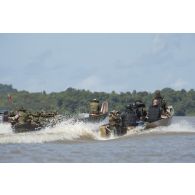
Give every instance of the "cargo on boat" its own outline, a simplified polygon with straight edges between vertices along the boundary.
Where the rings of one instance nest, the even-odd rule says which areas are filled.
[[[28,112],[24,109],[21,109],[14,113],[10,113],[9,121],[11,124],[12,128],[15,133],[20,133],[25,132],[36,131],[49,126],[53,126],[57,124],[61,119],[60,115],[59,115],[55,112],[33,112],[35,113]]]

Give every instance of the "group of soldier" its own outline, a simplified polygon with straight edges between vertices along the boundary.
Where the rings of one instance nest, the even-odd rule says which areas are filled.
[[[113,110],[113,111],[109,113],[109,129],[116,131],[115,134],[121,134],[125,133],[128,127],[134,127],[147,121],[148,122],[154,122],[160,120],[162,115],[168,115],[167,111],[167,104],[165,100],[161,95],[160,91],[158,90],[157,90],[153,99],[151,105],[147,111],[146,109],[146,105],[141,101],[136,101],[126,106],[125,110],[121,112],[119,111]],[[94,113],[98,114],[100,109],[99,102],[98,100],[94,99],[91,103],[91,112]]]
[[[22,107],[23,108],[21,108],[14,112],[10,112],[8,119],[11,124],[14,125],[18,124],[21,125],[26,125],[24,124],[33,125],[39,127],[45,126],[49,123],[47,122],[51,122],[51,120],[53,120],[52,122],[56,122],[53,119],[57,116],[57,112],[47,112],[47,113],[43,111],[39,112],[32,112],[28,111]]]
[[[166,115],[167,106],[166,102],[162,96],[161,97],[160,91],[156,91],[155,95],[152,101],[152,103],[148,110],[146,110],[146,106],[145,105],[142,101],[136,101],[126,106],[125,110],[122,112],[113,110],[113,111],[108,114],[109,122],[109,126],[111,130],[117,131],[118,134],[124,134],[128,126],[136,126],[139,124],[137,123],[142,123],[146,121],[151,122],[152,122],[156,121],[160,119],[162,115]],[[8,118],[9,122],[14,126],[15,125],[26,125],[24,124],[31,125],[37,127],[44,127],[48,124],[52,125],[57,123],[59,121],[56,116],[59,116],[57,112],[47,112],[47,113],[43,111],[39,112],[30,112],[23,108],[19,108],[16,112],[10,112]],[[96,116],[95,118],[102,115],[101,111],[101,107],[99,102],[97,99],[93,99],[90,103],[90,115],[92,116]]]

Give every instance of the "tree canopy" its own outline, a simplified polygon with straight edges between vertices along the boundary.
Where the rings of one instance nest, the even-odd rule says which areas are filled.
[[[89,101],[95,98],[101,101],[107,100],[109,103],[109,110],[123,110],[126,105],[136,100],[142,100],[148,107],[151,103],[154,93],[148,92],[146,91],[138,92],[134,90],[133,92],[125,92],[117,93],[113,90],[111,93],[101,92],[92,92],[88,90],[84,90],[69,88],[64,91],[56,93],[51,93],[47,94],[44,90],[43,92],[31,93],[27,91],[19,91],[13,88],[12,85],[8,85],[0,84],[0,108],[9,108],[10,110],[14,110],[23,107],[32,111],[38,111],[42,110],[49,111],[57,111],[62,114],[75,114],[79,113],[88,112],[89,106]],[[184,89],[177,91],[170,88],[165,88],[160,91],[162,95],[168,103],[169,105],[173,105],[175,111],[175,115],[180,116],[184,116],[186,115],[191,116],[195,116],[195,91],[192,89],[188,91],[184,90]]]

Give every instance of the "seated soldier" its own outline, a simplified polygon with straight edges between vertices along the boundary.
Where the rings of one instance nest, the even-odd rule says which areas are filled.
[[[153,122],[157,121],[161,119],[161,109],[158,103],[158,100],[154,99],[153,102],[152,106],[149,107],[148,112],[148,122]]]
[[[167,107],[167,103],[165,99],[164,100],[164,96],[163,98],[159,90],[158,90],[154,92],[156,93],[155,94],[153,100],[158,100],[158,104],[160,107],[163,113],[166,113]]]
[[[18,111],[19,118],[18,119],[18,123],[22,124],[26,123],[27,117],[27,110],[22,107],[22,109],[21,107]]]
[[[18,112],[13,112],[13,111],[9,113],[8,121],[13,125],[14,124],[18,122],[19,115]]]
[[[27,112],[26,111],[23,107],[21,108],[15,113],[11,113],[9,118],[9,122],[11,122],[11,124],[16,124],[17,123],[24,124],[25,123],[27,118]]]

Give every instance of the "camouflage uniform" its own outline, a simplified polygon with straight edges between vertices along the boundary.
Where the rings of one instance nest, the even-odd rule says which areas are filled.
[[[22,108],[22,109],[19,110],[18,113],[19,114],[18,123],[22,124],[26,124],[25,123],[27,119],[27,115],[26,110]]]

